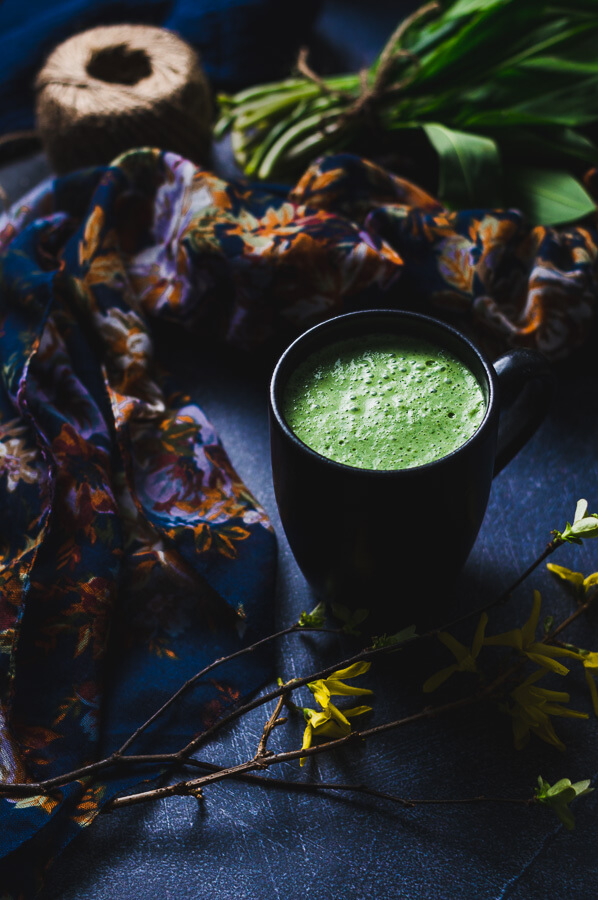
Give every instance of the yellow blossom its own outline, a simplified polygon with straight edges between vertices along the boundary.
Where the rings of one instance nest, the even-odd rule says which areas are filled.
[[[590,690],[594,712],[598,717],[598,689],[593,678],[598,678],[598,652],[592,651],[582,651],[581,658],[584,668],[584,674]]]
[[[331,696],[353,696],[364,695],[373,693],[370,689],[360,688],[345,684],[341,679],[351,679],[368,672],[371,666],[370,662],[361,661],[353,664],[347,668],[335,671],[328,678],[315,681],[308,684],[317,702],[324,708],[328,706]]]
[[[315,699],[322,709],[318,711],[307,708],[303,710],[307,725],[304,732],[302,749],[306,749],[312,745],[314,736],[325,736],[333,739],[345,736],[351,732],[350,718],[370,711],[371,707],[363,706],[340,710],[331,700],[331,696],[359,696],[373,693],[370,689],[360,688],[345,684],[343,679],[351,679],[368,672],[371,666],[370,662],[360,661],[340,670],[335,671],[325,679],[320,679],[307,684]],[[306,758],[300,758],[300,766],[304,765]]]
[[[565,692],[555,691],[536,686],[536,682],[546,675],[546,669],[538,669],[510,693],[514,705],[500,707],[512,717],[514,741],[516,749],[522,749],[528,742],[531,733],[562,751],[566,748],[555,732],[550,717],[555,716],[577,718],[588,718],[588,714],[569,709],[559,704],[570,702],[570,695]]]
[[[575,572],[567,568],[549,562],[546,567],[554,574],[561,579],[570,583],[578,590],[583,591],[584,595],[592,587],[598,584],[598,572],[594,572],[586,577],[580,572]]]
[[[557,662],[554,657],[565,656],[579,660],[579,654],[565,648],[555,646],[535,640],[541,605],[541,596],[538,591],[534,591],[534,599],[531,613],[529,618],[522,628],[484,638],[484,645],[508,646],[518,650],[532,661],[544,668],[564,676],[570,671],[561,663]]]
[[[312,746],[313,738],[323,736],[335,739],[343,737],[351,732],[351,725],[348,719],[372,711],[370,706],[361,706],[343,710],[342,713],[330,702],[326,708],[320,711],[304,708],[303,712],[307,722],[303,738],[302,749],[306,749]],[[306,757],[301,757],[300,762],[301,767],[306,763]]]
[[[434,691],[450,677],[454,672],[461,671],[474,672],[478,671],[475,661],[481,650],[484,640],[484,634],[488,619],[487,613],[482,613],[473,639],[471,651],[458,641],[450,633],[444,632],[439,633],[439,639],[450,651],[455,657],[457,662],[442,669],[427,679],[423,686],[423,691],[427,693]]]

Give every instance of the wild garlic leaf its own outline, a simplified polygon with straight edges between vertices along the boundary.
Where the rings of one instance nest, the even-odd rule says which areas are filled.
[[[457,0],[446,12],[444,18],[449,20],[474,13],[491,9],[491,8],[503,5],[512,0]]]
[[[439,195],[441,200],[450,197],[451,206],[459,208],[467,208],[478,207],[489,201],[500,177],[500,157],[496,143],[489,138],[474,134],[455,130],[439,124],[423,124],[423,130],[439,158]]]
[[[558,225],[576,221],[596,211],[595,202],[578,180],[566,171],[518,166],[508,168],[505,174],[505,181],[509,187],[509,193],[506,199],[509,205],[519,208],[526,214],[533,224]]]

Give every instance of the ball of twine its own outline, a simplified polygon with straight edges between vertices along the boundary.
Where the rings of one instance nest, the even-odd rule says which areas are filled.
[[[36,113],[38,129],[46,152],[55,171],[63,173],[82,167],[108,163],[121,153],[134,147],[150,146],[173,151],[204,166],[210,158],[211,104],[208,84],[195,52],[188,44],[169,31],[156,27],[140,25],[115,25],[94,28],[68,39],[53,51],[36,80]]]

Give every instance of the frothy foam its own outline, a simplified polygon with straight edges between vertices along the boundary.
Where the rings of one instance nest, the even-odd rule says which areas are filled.
[[[451,353],[429,342],[415,338],[376,334],[339,342],[309,356],[290,376],[283,397],[283,414],[289,426],[304,443],[325,457],[355,467],[381,470],[410,468],[428,463],[446,456],[467,441],[478,428],[484,416],[486,405],[481,386],[467,366]]]

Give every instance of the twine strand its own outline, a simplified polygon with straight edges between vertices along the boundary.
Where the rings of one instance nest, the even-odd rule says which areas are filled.
[[[372,82],[370,83],[370,72],[367,67],[359,71],[360,92],[357,98],[346,92],[331,90],[323,79],[307,64],[307,48],[300,49],[297,65],[298,70],[309,80],[318,86],[323,93],[342,98],[348,98],[353,101],[337,120],[335,131],[354,119],[371,113],[378,101],[392,93],[399,93],[415,79],[421,67],[421,63],[417,55],[405,48],[399,46],[405,34],[416,21],[440,9],[439,1],[433,0],[404,19],[394,31],[382,50]],[[401,58],[408,59],[415,65],[414,70],[403,79],[389,84],[389,80],[392,76],[396,61]]]

